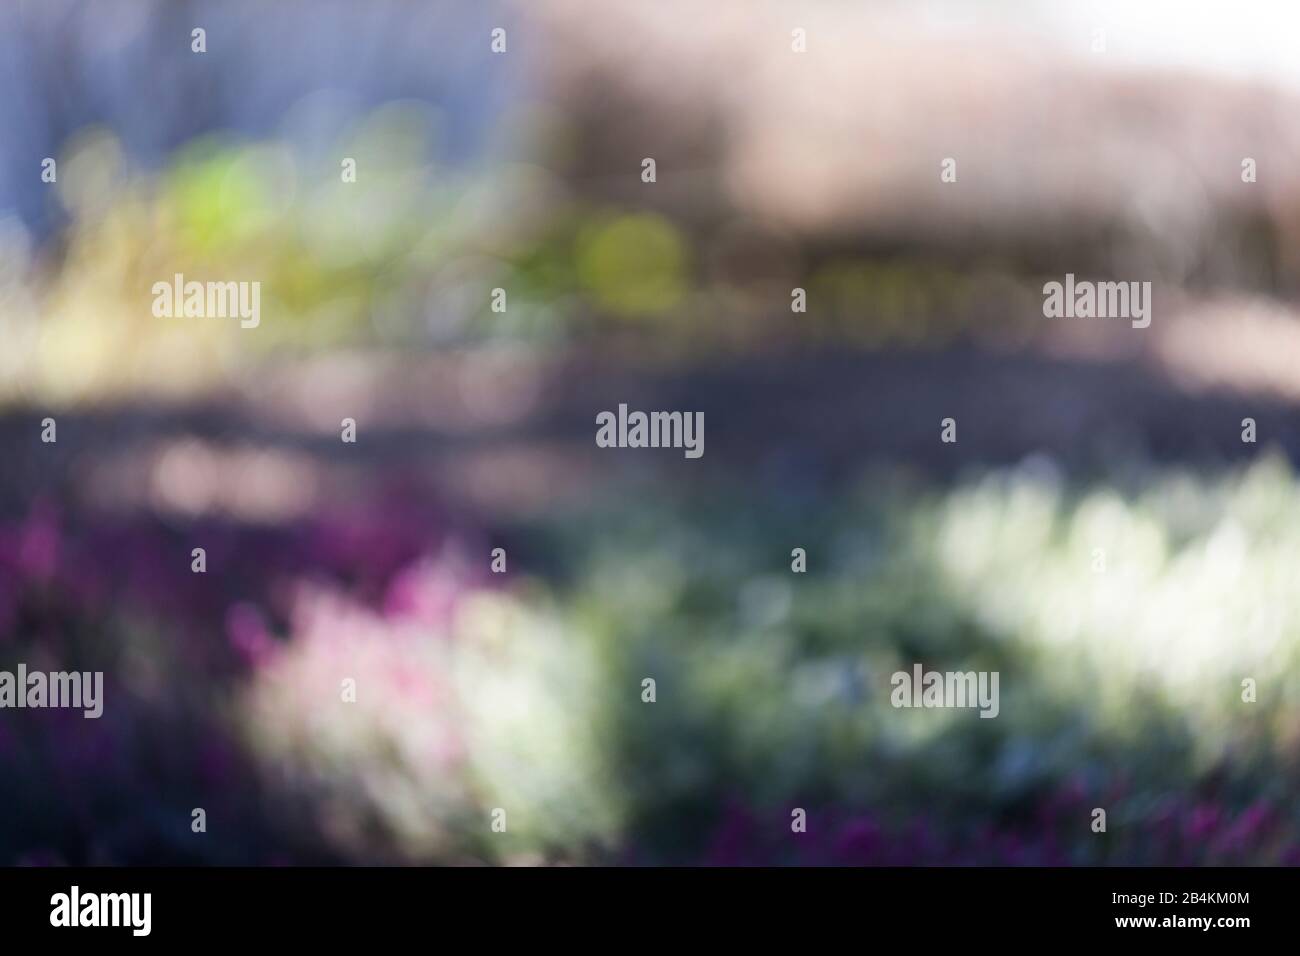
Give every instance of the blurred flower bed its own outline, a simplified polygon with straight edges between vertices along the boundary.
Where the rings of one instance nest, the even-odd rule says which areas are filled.
[[[1297,593],[1291,584],[1300,534],[1300,486],[1284,464],[1270,459],[1210,481],[1179,472],[1145,473],[1071,488],[1042,460],[940,488],[886,471],[866,477],[858,493],[818,500],[720,487],[680,499],[646,489],[643,508],[600,506],[486,534],[453,523],[426,503],[393,495],[291,524],[258,528],[210,521],[175,527],[139,517],[111,520],[44,501],[0,531],[0,668],[104,669],[106,708],[98,721],[59,711],[11,711],[0,735],[0,853],[7,862],[420,863],[1300,863],[1297,775]],[[1000,671],[1001,715],[992,721],[968,711],[897,711],[889,705],[889,674],[919,661],[931,669]],[[499,539],[512,555],[507,575],[491,575],[486,553]],[[190,572],[189,547],[208,547],[208,573]],[[808,547],[808,573],[790,572],[791,548]],[[808,810],[808,833],[791,833],[792,808]],[[1107,809],[1108,833],[1091,832],[1092,808]],[[208,833],[190,832],[194,807],[206,809]],[[1241,702],[1241,679],[1257,681],[1258,702]],[[507,810],[507,833],[490,831],[492,809]],[[642,678],[657,680],[657,702],[641,702]],[[345,679],[356,681],[355,703],[340,693]]]
[[[1300,483],[1280,458],[1222,471],[1253,452],[1235,430],[1246,414],[1295,461],[1296,196],[1289,89],[1206,76],[1076,56],[1051,4],[936,33],[936,11],[823,9],[810,23],[815,57],[788,57],[786,13],[740,5],[682,27],[674,4],[284,5],[275,12],[199,3],[214,43],[195,58],[166,3],[82,10],[28,4],[0,33],[16,54],[9,140],[20,145],[0,182],[0,427],[13,462],[0,486],[0,666],[105,671],[105,712],[6,711],[0,725],[0,863],[1300,864],[1300,597]],[[640,395],[707,407],[714,452],[690,474],[592,454],[590,410]],[[1041,281],[1068,272],[1157,280],[1161,317],[1148,332],[1042,322]],[[913,666],[1001,673],[1000,716],[891,708],[890,673]],[[261,324],[154,316],[151,287],[180,273],[192,281],[260,282]],[[932,439],[949,406],[978,413],[957,454]],[[510,57],[474,42],[508,21]],[[961,184],[940,182],[938,159],[961,155]],[[978,474],[1034,448],[1058,456]],[[58,417],[58,444],[35,444],[45,416]],[[336,441],[343,416],[358,422],[360,444]],[[1243,189],[1241,142],[1262,174]],[[510,572],[492,575],[487,555],[506,546]],[[43,153],[57,159],[57,182],[36,179]],[[207,574],[189,570],[194,546],[207,549]],[[794,547],[808,549],[808,573],[790,571]]]

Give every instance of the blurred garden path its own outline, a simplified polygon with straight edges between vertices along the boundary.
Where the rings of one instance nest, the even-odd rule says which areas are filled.
[[[3,508],[20,510],[41,494],[67,495],[96,506],[202,513],[216,507],[245,520],[272,521],[347,497],[369,497],[391,482],[430,493],[467,514],[523,515],[643,479],[688,484],[738,476],[800,495],[856,478],[872,464],[892,463],[945,479],[969,467],[1013,464],[1033,454],[1046,455],[1079,479],[1151,462],[1205,465],[1249,457],[1273,443],[1300,460],[1300,426],[1285,395],[1187,387],[1140,355],[1104,361],[956,347],[944,350],[865,352],[795,349],[657,365],[632,355],[579,349],[554,355],[479,350],[412,358],[370,353],[308,361],[261,374],[244,388],[182,404],[128,404],[58,412],[58,446],[40,444],[41,409],[13,407],[0,416],[0,441],[14,451],[0,493]],[[595,414],[625,402],[630,408],[704,411],[705,455],[696,461],[671,450],[595,448]],[[940,421],[948,416],[958,420],[957,444],[939,442]],[[356,445],[340,441],[340,422],[350,416],[358,421]],[[1256,419],[1260,445],[1241,443],[1241,420]]]

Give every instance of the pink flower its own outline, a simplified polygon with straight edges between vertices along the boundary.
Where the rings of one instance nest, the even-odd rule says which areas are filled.
[[[257,666],[265,662],[274,649],[274,643],[266,627],[263,616],[257,608],[250,604],[242,602],[229,607],[226,616],[226,628],[227,636],[232,646],[249,665]]]

